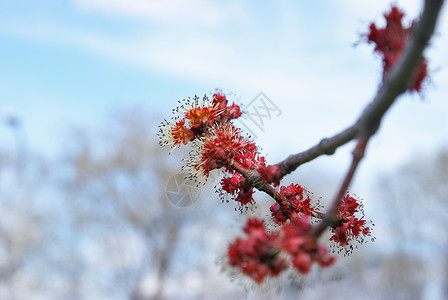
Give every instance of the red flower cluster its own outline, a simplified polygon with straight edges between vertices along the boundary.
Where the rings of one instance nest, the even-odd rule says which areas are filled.
[[[280,227],[277,231],[267,232],[263,221],[255,218],[249,219],[244,229],[248,238],[238,238],[229,245],[227,255],[231,266],[238,268],[257,282],[262,282],[266,276],[276,276],[290,264],[295,269],[304,274],[310,272],[313,262],[325,268],[334,262],[335,258],[329,254],[326,248],[318,244],[309,219],[311,216],[319,218],[322,214],[318,211],[319,205],[312,207],[309,193],[302,186],[295,184],[280,187],[279,191],[281,169],[279,165],[267,165],[264,157],[259,154],[256,144],[247,138],[242,136],[239,129],[234,127],[231,120],[241,116],[241,110],[237,104],[228,105],[228,100],[224,94],[217,92],[210,101],[205,95],[201,103],[198,97],[188,100],[174,111],[179,115],[170,122],[165,121],[160,131],[163,145],[179,146],[193,141],[195,148],[191,151],[187,166],[190,170],[192,177],[208,177],[212,170],[223,168],[228,175],[221,180],[221,195],[229,195],[237,201],[241,211],[254,203],[254,186],[242,174],[257,175],[267,184],[277,202],[270,207],[272,218]],[[356,199],[347,195],[340,204],[338,215],[339,223],[332,228],[333,234],[330,240],[336,245],[345,247],[354,239],[362,240],[364,235],[371,235],[364,219],[355,217],[361,208]]]
[[[257,282],[262,282],[265,276],[276,276],[287,267],[287,261],[282,257],[282,253],[290,255],[292,266],[301,273],[305,274],[309,272],[314,261],[323,267],[328,267],[335,261],[334,257],[329,255],[326,248],[317,244],[317,240],[309,235],[309,231],[311,227],[307,217],[303,216],[302,218],[296,218],[293,222],[286,224],[282,227],[282,232],[278,232],[267,233],[263,221],[255,218],[249,218],[244,230],[248,236],[247,239],[238,238],[229,246],[227,255],[231,266],[238,268]]]
[[[173,147],[185,144],[201,136],[218,123],[224,123],[241,116],[241,112],[239,106],[233,103],[231,106],[227,107],[228,101],[224,95],[219,93],[215,93],[211,102],[207,96],[203,96],[202,103],[197,95],[192,99],[184,100],[184,103],[173,111],[177,114],[173,119],[173,123],[165,120],[160,126],[159,135],[161,139],[161,146],[170,145]]]
[[[384,15],[386,21],[386,25],[384,28],[378,29],[374,23],[371,23],[367,36],[368,42],[373,42],[375,45],[375,51],[379,53],[382,57],[383,63],[383,76],[393,68],[397,63],[405,47],[411,33],[414,24],[408,27],[403,26],[402,20],[404,13],[394,6],[392,6],[390,12]],[[421,90],[423,81],[427,76],[427,61],[424,59],[415,71],[413,75],[413,81],[410,88],[411,93],[413,91],[419,92]]]
[[[287,263],[285,259],[280,256],[280,249],[279,232],[267,233],[263,221],[255,218],[249,218],[244,230],[248,237],[245,239],[238,238],[232,243],[229,246],[227,254],[230,266],[237,267],[244,273],[254,279],[258,283],[262,282],[265,276],[269,275],[274,277],[278,275],[281,271],[287,267]]]
[[[225,124],[216,126],[208,131],[198,142],[198,150],[194,152],[190,153],[191,157],[191,166],[198,175],[203,174],[208,177],[210,171],[217,168],[225,167],[228,172],[235,172],[230,167],[235,161],[247,169],[255,169],[265,164],[265,158],[258,155],[257,146],[251,141],[243,137],[239,134],[239,130],[230,123]]]
[[[234,173],[233,177],[226,177],[221,180],[221,185],[223,190],[234,197],[234,200],[240,203],[242,206],[255,203],[253,198],[254,188],[250,186],[245,183],[245,178],[238,173]]]
[[[333,236],[329,239],[335,242],[343,247],[348,246],[350,241],[354,239],[358,239],[359,241],[363,242],[364,240],[362,236],[370,235],[370,228],[366,226],[366,222],[363,217],[359,218],[355,217],[355,213],[359,212],[360,205],[356,199],[347,194],[341,202],[339,206],[339,211],[337,216],[339,220],[339,225],[332,228]]]
[[[213,104],[217,106],[220,111],[221,109],[222,113],[222,118],[226,118],[228,120],[236,119],[242,115],[242,113],[239,106],[234,103],[233,102],[231,106],[227,106],[228,104],[228,100],[227,100],[225,95],[219,92],[216,92],[213,96]]]
[[[336,258],[328,254],[328,250],[323,246],[318,244],[315,238],[311,237],[309,233],[311,226],[307,216],[302,216],[301,218],[297,217],[290,223],[283,225],[283,234],[282,247],[287,253],[291,255],[291,259],[293,267],[303,274],[309,273],[313,262],[317,263],[322,267],[327,267],[333,264]]]
[[[182,143],[186,145],[188,142],[194,139],[195,135],[193,131],[185,126],[185,119],[176,122],[174,126],[171,127],[171,132],[170,139],[174,144],[175,145],[179,144],[180,145]]]
[[[286,187],[282,186],[279,193],[285,197],[285,204],[282,208],[278,202],[277,202],[270,207],[271,214],[275,222],[280,225],[284,223],[289,219],[297,218],[300,215],[310,216],[314,210],[311,206],[310,202],[311,200],[303,188],[303,187],[297,184],[292,184]]]

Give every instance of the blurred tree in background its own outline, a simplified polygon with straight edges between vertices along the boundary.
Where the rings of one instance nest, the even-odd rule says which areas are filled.
[[[393,252],[413,259],[415,263],[408,263],[403,266],[407,268],[396,268],[393,272],[401,274],[401,280],[405,281],[411,278],[418,278],[409,286],[420,286],[422,293],[428,293],[426,299],[438,299],[431,293],[436,293],[440,299],[448,298],[447,264],[448,266],[448,239],[446,233],[448,225],[448,148],[444,147],[439,150],[417,155],[409,162],[392,174],[387,175],[379,181],[380,201],[382,217],[379,221],[384,232],[384,240],[389,242],[389,248]],[[422,294],[414,294],[414,299],[421,299]],[[424,280],[419,279],[423,274]]]
[[[25,143],[25,136],[19,120],[16,116],[10,115],[4,121],[8,128],[3,127],[0,131],[1,135],[11,137],[10,144],[0,148],[0,280],[0,299],[23,299],[24,286],[31,286],[32,282],[29,275],[30,265],[34,264],[40,260],[40,251],[46,246],[40,213],[36,211],[36,204],[33,199],[42,192],[42,185],[46,178],[45,163],[40,156],[29,154]]]
[[[381,299],[442,299],[448,294],[446,276],[448,242],[444,231],[448,224],[447,199],[448,152],[446,148],[434,155],[420,155],[396,172],[383,176],[374,190],[379,193],[370,202],[377,211],[376,223],[379,240],[370,247],[360,249],[347,260],[340,259],[340,263],[323,273],[315,270],[307,278],[283,276],[258,288],[251,286],[244,294],[239,291],[242,282],[228,282],[228,274],[219,273],[223,263],[215,263],[228,243],[239,231],[240,224],[245,222],[234,211],[234,203],[222,204],[212,190],[216,182],[210,182],[202,188],[199,200],[189,207],[178,207],[169,202],[165,194],[167,181],[180,172],[179,160],[169,158],[159,145],[155,133],[154,117],[147,111],[132,109],[116,113],[95,131],[77,128],[71,131],[61,147],[59,159],[47,160],[29,151],[22,170],[17,170],[19,157],[13,148],[9,151],[2,149],[0,158],[0,299],[180,299],[259,299],[300,297],[308,299],[319,299],[330,296],[335,299],[360,295]],[[261,206],[267,206],[254,213],[266,210],[272,201],[259,201]],[[186,156],[180,150],[171,155]],[[307,176],[308,184],[312,185],[312,176]],[[323,191],[316,191],[316,196],[322,195]]]
[[[40,188],[29,189],[20,202],[17,198],[19,186],[15,176],[14,161],[6,154],[2,154],[1,180],[0,267],[0,293],[2,299],[31,299],[39,295],[49,299],[162,299],[184,294],[185,298],[195,299],[201,295],[215,295],[214,298],[225,297],[235,292],[230,285],[220,283],[225,276],[219,273],[220,266],[212,263],[217,254],[216,249],[223,249],[227,242],[223,227],[229,228],[229,214],[233,214],[233,206],[225,210],[217,197],[202,197],[190,207],[178,207],[169,202],[165,193],[168,180],[180,172],[180,166],[172,163],[158,144],[154,124],[150,113],[137,109],[118,112],[105,125],[106,130],[90,131],[79,128],[72,130],[61,149],[61,158],[49,163],[28,156],[27,181]],[[203,188],[202,196],[214,194],[209,190],[211,183]],[[30,172],[33,165],[41,166],[34,172]],[[229,240],[233,230],[229,230]]]
[[[448,295],[448,254],[448,239],[445,232],[448,227],[448,147],[440,150],[418,155],[393,172],[379,176],[378,183],[373,189],[374,195],[369,201],[369,205],[374,215],[378,240],[369,247],[361,248],[347,259],[342,260],[331,270],[340,280],[329,281],[327,277],[313,281],[301,293],[302,299],[337,299],[358,298],[360,294],[366,299],[447,299]]]
[[[103,287],[113,293],[124,295],[128,294],[131,299],[147,299],[141,292],[141,285],[149,270],[156,272],[158,284],[153,299],[160,299],[163,293],[165,276],[171,267],[172,257],[179,243],[179,232],[191,216],[180,209],[171,206],[165,198],[163,186],[165,180],[176,171],[167,165],[165,160],[159,158],[159,147],[151,142],[152,137],[150,130],[153,126],[147,116],[136,111],[131,113],[116,116],[116,123],[111,125],[105,134],[78,132],[74,142],[74,146],[66,157],[66,164],[68,176],[65,186],[66,194],[73,199],[67,200],[73,211],[78,212],[74,220],[76,228],[82,228],[86,235],[100,243],[93,249],[103,258],[95,262],[99,276],[116,276],[111,287]]]
[[[214,208],[221,203],[213,199],[206,197],[189,207],[177,207],[168,201],[166,194],[166,182],[173,176],[179,173],[179,165],[172,165],[156,141],[155,127],[149,113],[136,109],[117,113],[104,133],[90,133],[78,131],[64,162],[66,177],[62,186],[71,210],[77,212],[72,225],[77,229],[82,231],[82,239],[87,237],[94,246],[89,250],[89,246],[83,247],[84,251],[92,251],[97,255],[97,260],[91,263],[95,266],[97,282],[93,289],[131,299],[161,299],[167,297],[167,290],[177,295],[188,280],[185,272],[196,265],[201,265],[201,261],[213,245],[200,241],[214,230],[221,223],[213,223]],[[211,275],[210,269],[219,267],[213,266],[201,271],[197,280],[204,281]],[[172,278],[176,272],[179,276],[178,285],[173,288],[167,281],[168,277]],[[194,296],[205,292],[205,285],[192,290]],[[197,248],[199,244],[204,248]]]
[[[383,196],[383,210],[388,214],[384,222],[388,222],[388,226],[398,251],[409,252],[423,249],[416,249],[415,244],[422,246],[432,244],[441,246],[447,242],[444,232],[448,225],[448,148],[444,148],[433,154],[416,155],[414,159],[403,166],[393,174],[387,175],[379,181],[379,186]]]

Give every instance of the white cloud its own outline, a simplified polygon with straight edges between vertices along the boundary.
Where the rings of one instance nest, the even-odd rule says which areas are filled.
[[[75,4],[81,9],[87,11],[104,13],[113,15],[142,18],[143,19],[167,23],[172,22],[178,23],[183,22],[194,24],[209,26],[218,26],[230,19],[237,14],[241,8],[239,1],[230,1],[222,2],[202,0],[192,0],[188,1],[178,0],[163,1],[157,0],[75,0]]]
[[[187,35],[163,27],[155,33],[136,38],[132,37],[127,38],[111,36],[98,32],[81,29],[49,21],[35,23],[30,21],[14,20],[4,20],[0,22],[1,33],[52,44],[62,45],[83,50],[113,61],[127,64],[172,76],[224,84],[247,90],[253,89],[258,90],[266,86],[295,86],[297,82],[307,82],[307,77],[299,72],[292,66],[298,63],[287,62],[285,57],[272,57],[269,53],[269,49],[235,37],[226,39],[199,31]]]
[[[352,50],[348,41],[360,27],[359,20],[376,20],[389,6],[388,1],[381,4],[367,1],[369,8],[355,1],[343,15],[346,5],[340,7],[340,15],[329,16],[321,25],[326,27],[325,36],[317,36],[302,33],[309,28],[296,28],[287,22],[277,28],[278,32],[269,33],[283,13],[290,16],[294,14],[290,6],[283,6],[290,11],[273,13],[268,24],[263,24],[264,20],[253,17],[249,11],[237,11],[242,15],[247,15],[253,24],[246,27],[248,20],[239,19],[236,25],[241,31],[218,34],[206,27],[190,31],[183,31],[183,22],[174,24],[182,10],[181,18],[184,22],[190,18],[199,22],[207,22],[201,15],[222,14],[214,20],[223,20],[227,10],[220,11],[221,5],[213,2],[202,7],[203,2],[196,0],[190,8],[183,10],[180,2],[163,6],[159,2],[134,0],[130,1],[77,0],[79,5],[86,9],[130,16],[138,16],[173,22],[172,26],[158,25],[157,30],[135,37],[117,37],[96,31],[74,28],[67,25],[54,23],[37,24],[30,21],[0,20],[0,30],[50,43],[62,44],[89,52],[112,61],[128,64],[166,75],[210,84],[210,91],[217,87],[229,87],[248,100],[262,90],[284,111],[281,119],[277,120],[261,139],[265,149],[275,157],[275,152],[293,152],[301,150],[318,142],[320,137],[330,135],[347,126],[356,119],[362,108],[373,96],[380,73],[380,61],[372,59],[371,49],[364,46]],[[380,130],[378,141],[387,146],[376,147],[390,162],[398,159],[403,150],[422,147],[417,140],[431,136],[431,141],[437,141],[442,132],[439,128],[448,128],[444,118],[436,128],[431,118],[434,111],[427,110],[428,121],[426,125],[422,120],[422,127],[430,130],[431,135],[422,130],[419,138],[408,128],[412,122],[400,122],[401,115],[396,114],[388,125],[397,130]],[[348,43],[344,49],[325,42],[327,38],[331,39],[336,35],[341,36],[339,43]],[[399,151],[392,151],[386,147],[393,144],[398,134],[401,138]],[[321,39],[322,48],[314,50],[308,44],[317,38]],[[434,41],[437,47],[446,53],[443,44],[444,37],[440,36]],[[438,94],[431,98],[437,103],[441,102],[442,95]],[[440,31],[445,34],[448,22],[444,21]],[[300,140],[291,138],[291,132],[296,130]],[[447,77],[445,70],[436,75],[441,79]],[[273,140],[282,142],[281,150],[276,144],[269,143]],[[439,105],[439,111],[446,111],[446,105]],[[321,12],[309,12],[317,15]],[[438,64],[447,64],[439,60]]]
[[[3,30],[10,31],[14,34],[81,49],[118,62],[126,63],[142,68],[174,76],[200,80],[247,90],[261,90],[268,89],[285,95],[299,88],[303,91],[327,93],[332,89],[319,90],[322,82],[328,82],[331,87],[343,86],[346,78],[336,67],[344,67],[341,63],[350,61],[350,56],[362,51],[350,48],[346,32],[341,33],[341,40],[347,42],[346,53],[337,53],[329,50],[332,45],[322,49],[316,49],[316,54],[310,52],[309,39],[317,39],[305,28],[294,28],[287,22],[275,29],[281,32],[271,34],[263,32],[272,29],[284,15],[291,17],[291,5],[278,5],[284,10],[272,15],[268,24],[262,24],[264,20],[253,19],[249,10],[232,2],[226,5],[216,1],[195,0],[186,2],[178,0],[166,2],[151,0],[75,0],[76,5],[83,10],[156,20],[165,22],[150,33],[144,33],[137,37],[119,37],[87,29],[81,29],[50,22],[36,24],[31,21],[2,22]],[[216,25],[226,21],[228,16],[248,16],[234,20],[241,29],[239,32],[218,34],[206,27],[198,27],[195,31],[185,30],[183,22],[189,22]],[[326,21],[322,26],[332,24],[328,31],[331,36],[332,28],[356,31],[359,19],[336,15]],[[368,13],[363,5],[352,3],[349,10],[362,17]],[[370,5],[381,11],[387,9],[380,5],[367,1]],[[252,19],[254,24],[247,26],[247,19]],[[298,49],[295,53],[287,49]],[[350,40],[354,33],[348,35]],[[348,53],[348,57],[340,57]],[[344,29],[339,24],[344,23]],[[325,68],[325,72],[318,75]]]

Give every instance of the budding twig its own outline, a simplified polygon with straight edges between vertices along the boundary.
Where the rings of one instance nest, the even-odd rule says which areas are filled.
[[[369,140],[369,137],[365,137],[358,139],[358,143],[353,151],[353,158],[349,169],[336,195],[328,212],[324,216],[321,222],[314,227],[312,231],[312,236],[316,237],[320,236],[324,230],[328,227],[336,226],[339,221],[337,217],[340,202],[347,190],[354,176],[356,170],[361,160],[364,156],[365,151],[367,144]]]

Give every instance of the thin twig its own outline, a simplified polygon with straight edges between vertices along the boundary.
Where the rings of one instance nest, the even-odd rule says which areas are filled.
[[[355,148],[353,151],[353,158],[349,169],[336,195],[328,212],[324,216],[321,222],[316,225],[313,229],[311,234],[315,237],[319,237],[322,233],[327,227],[336,226],[339,221],[337,216],[340,202],[347,190],[352,180],[360,162],[364,155],[367,144],[369,140],[369,137],[359,138]]]

